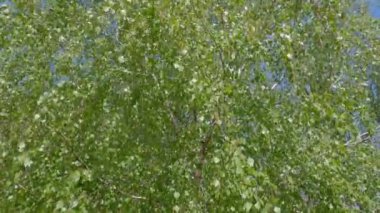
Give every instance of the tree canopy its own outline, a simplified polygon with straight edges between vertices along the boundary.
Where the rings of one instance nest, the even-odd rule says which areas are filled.
[[[141,212],[285,212],[310,211],[314,212],[376,211],[380,209],[379,147],[380,135],[380,97],[378,93],[380,65],[380,22],[368,15],[364,4],[346,0],[313,1],[209,0],[198,1],[150,0],[40,0],[6,0],[0,5],[0,208],[7,212],[67,211],[72,212],[114,211]]]

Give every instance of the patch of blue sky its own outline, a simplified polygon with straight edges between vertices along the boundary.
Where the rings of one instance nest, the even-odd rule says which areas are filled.
[[[6,7],[15,8],[15,5],[13,1],[11,0],[7,0],[3,1],[0,1],[0,7]]]
[[[370,0],[368,1],[369,7],[369,11],[372,17],[379,19],[380,19],[380,0]]]
[[[82,6],[87,9],[92,7],[93,5],[93,0],[77,0],[78,3]]]

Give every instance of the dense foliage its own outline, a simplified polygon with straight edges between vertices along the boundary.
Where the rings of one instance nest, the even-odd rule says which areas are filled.
[[[380,128],[376,128],[380,119],[379,72],[380,34],[379,21],[368,17],[362,5],[340,0],[319,1],[281,0],[276,1],[210,0],[199,1],[139,0],[92,1],[44,0],[40,1],[7,0],[0,7],[0,208],[6,212],[74,211],[83,212],[110,210],[115,211],[236,212],[357,211],[378,211],[380,201],[379,150],[375,140],[380,140]]]

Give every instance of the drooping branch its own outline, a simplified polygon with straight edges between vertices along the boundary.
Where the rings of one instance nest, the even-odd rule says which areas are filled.
[[[213,133],[216,123],[216,121],[214,117],[211,122],[210,127],[207,133],[203,139],[201,140],[200,145],[201,146],[199,152],[199,161],[198,166],[194,174],[194,177],[200,185],[203,179],[203,169],[204,165],[206,162],[206,158],[208,151],[209,146],[212,140]]]

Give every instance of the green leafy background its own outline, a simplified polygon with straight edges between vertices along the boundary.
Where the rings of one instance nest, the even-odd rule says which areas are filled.
[[[367,15],[365,5],[343,0],[315,1],[230,1],[181,1],[159,0],[72,1],[50,0],[40,1],[18,0],[1,4],[0,14],[0,212],[83,212],[106,211],[129,212],[323,212],[376,212],[380,209],[379,146],[380,97],[376,92],[376,85],[380,85],[379,69],[380,35],[379,21]]]

